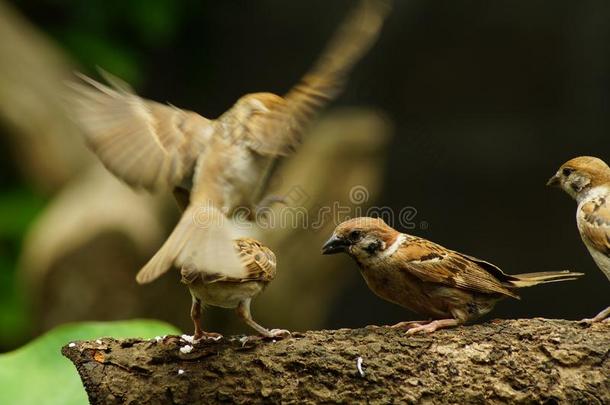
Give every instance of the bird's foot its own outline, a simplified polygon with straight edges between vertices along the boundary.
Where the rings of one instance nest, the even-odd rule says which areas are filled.
[[[599,312],[595,317],[591,318],[586,318],[579,321],[579,323],[589,325],[600,322],[604,321],[609,322],[610,320],[610,307],[609,307]]]
[[[430,322],[430,320],[426,320],[428,321],[406,321],[400,322],[390,326],[390,328],[397,329],[410,329],[416,327],[421,326]]]
[[[199,331],[198,333],[197,331],[193,337],[195,342],[199,341],[203,339],[209,339],[217,341],[223,338],[223,335],[218,333],[213,332],[209,332]]]
[[[410,334],[414,334],[422,332],[425,333],[432,333],[439,329],[457,326],[460,323],[455,319],[443,319],[441,320],[435,320],[425,324],[409,328],[406,333],[410,335]]]
[[[290,331],[283,329],[272,329],[266,331],[268,332],[262,335],[266,338],[275,339],[282,339],[290,337],[291,335]]]

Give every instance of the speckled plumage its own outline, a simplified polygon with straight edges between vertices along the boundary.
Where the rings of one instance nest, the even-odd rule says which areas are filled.
[[[197,338],[207,335],[214,335],[203,331],[200,324],[201,305],[210,305],[225,308],[237,309],[237,313],[246,323],[264,336],[273,337],[285,336],[289,332],[282,330],[274,330],[270,331],[259,325],[253,320],[250,311],[250,302],[256,296],[274,279],[277,265],[276,258],[273,252],[258,241],[250,238],[235,239],[233,245],[245,272],[245,276],[241,278],[228,277],[221,270],[218,274],[203,273],[190,266],[185,266],[181,268],[182,282],[188,287],[193,299],[191,314],[195,327],[195,334]]]
[[[323,249],[324,253],[346,252],[355,259],[367,284],[376,295],[419,314],[425,315],[437,320],[427,324],[409,323],[411,333],[422,331],[432,332],[438,328],[460,324],[474,320],[492,310],[496,302],[506,297],[519,298],[516,289],[542,283],[574,279],[583,274],[570,272],[544,272],[515,275],[508,275],[491,263],[451,250],[425,239],[397,232],[379,218],[356,218],[344,222],[338,226]]]
[[[610,281],[610,169],[607,164],[600,159],[588,156],[582,156],[570,160],[563,164],[552,178],[548,181],[547,185],[558,186],[575,199],[578,203],[576,213],[577,226],[583,242],[597,265]],[[585,319],[586,322],[595,322],[607,319],[610,315],[610,306],[591,319]]]

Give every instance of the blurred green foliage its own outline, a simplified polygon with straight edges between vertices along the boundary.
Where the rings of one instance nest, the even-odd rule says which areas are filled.
[[[5,190],[0,194],[0,239],[2,243],[0,247],[0,325],[2,325],[2,332],[0,336],[0,349],[14,346],[21,341],[28,331],[29,321],[26,298],[20,291],[15,275],[18,263],[19,254],[23,238],[29,226],[36,216],[43,209],[45,202],[45,198],[29,189],[19,187]]]
[[[39,27],[43,28],[81,64],[90,70],[96,66],[101,66],[135,86],[141,83],[143,65],[146,63],[146,52],[168,45],[177,33],[181,20],[197,6],[197,2],[190,1],[156,0],[132,0],[128,1],[112,0],[108,1],[100,0],[79,1],[75,0],[53,0],[39,1],[25,0],[16,5]]]
[[[93,71],[97,65],[125,80],[136,87],[141,84],[146,57],[141,52],[154,51],[157,47],[167,45],[176,34],[182,18],[197,4],[191,1],[177,2],[170,0],[142,0],[120,1],[92,0],[84,2],[75,0],[22,0],[14,4],[36,28],[47,32],[54,41],[66,50],[66,57],[72,58],[87,71]],[[29,182],[20,171],[17,156],[11,156],[8,148],[1,148],[0,155],[0,243],[0,340],[0,352],[9,350],[25,342],[30,334],[27,296],[23,295],[16,276],[21,245],[28,229],[50,198],[26,186]],[[7,128],[0,127],[0,135]]]
[[[54,329],[21,348],[0,356],[0,404],[45,404],[78,405],[87,403],[87,395],[83,388],[79,377],[70,361],[62,356],[60,351],[61,347],[75,340],[95,339],[99,337],[110,336],[115,338],[128,337],[152,338],[157,335],[174,334],[179,333],[174,327],[162,322],[150,320],[133,320],[116,322],[67,324]]]

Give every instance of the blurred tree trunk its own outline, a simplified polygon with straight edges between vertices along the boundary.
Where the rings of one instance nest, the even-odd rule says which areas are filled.
[[[586,328],[575,322],[559,320],[524,319],[498,321],[438,332],[432,335],[406,336],[403,331],[384,327],[368,327],[363,329],[307,332],[282,341],[249,340],[233,338],[197,343],[191,351],[183,349],[188,344],[179,337],[147,340],[133,339],[118,341],[112,338],[79,342],[64,347],[61,352],[76,365],[92,404],[143,403],[151,404],[226,403],[462,403],[610,403],[610,322]]]

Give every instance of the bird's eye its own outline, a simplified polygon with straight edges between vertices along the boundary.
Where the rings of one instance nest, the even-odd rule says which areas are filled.
[[[564,168],[562,171],[563,176],[567,177],[574,172],[574,169],[570,168]]]
[[[361,235],[362,235],[361,231],[357,230],[354,230],[350,232],[349,237],[350,240],[356,240],[360,239]]]

